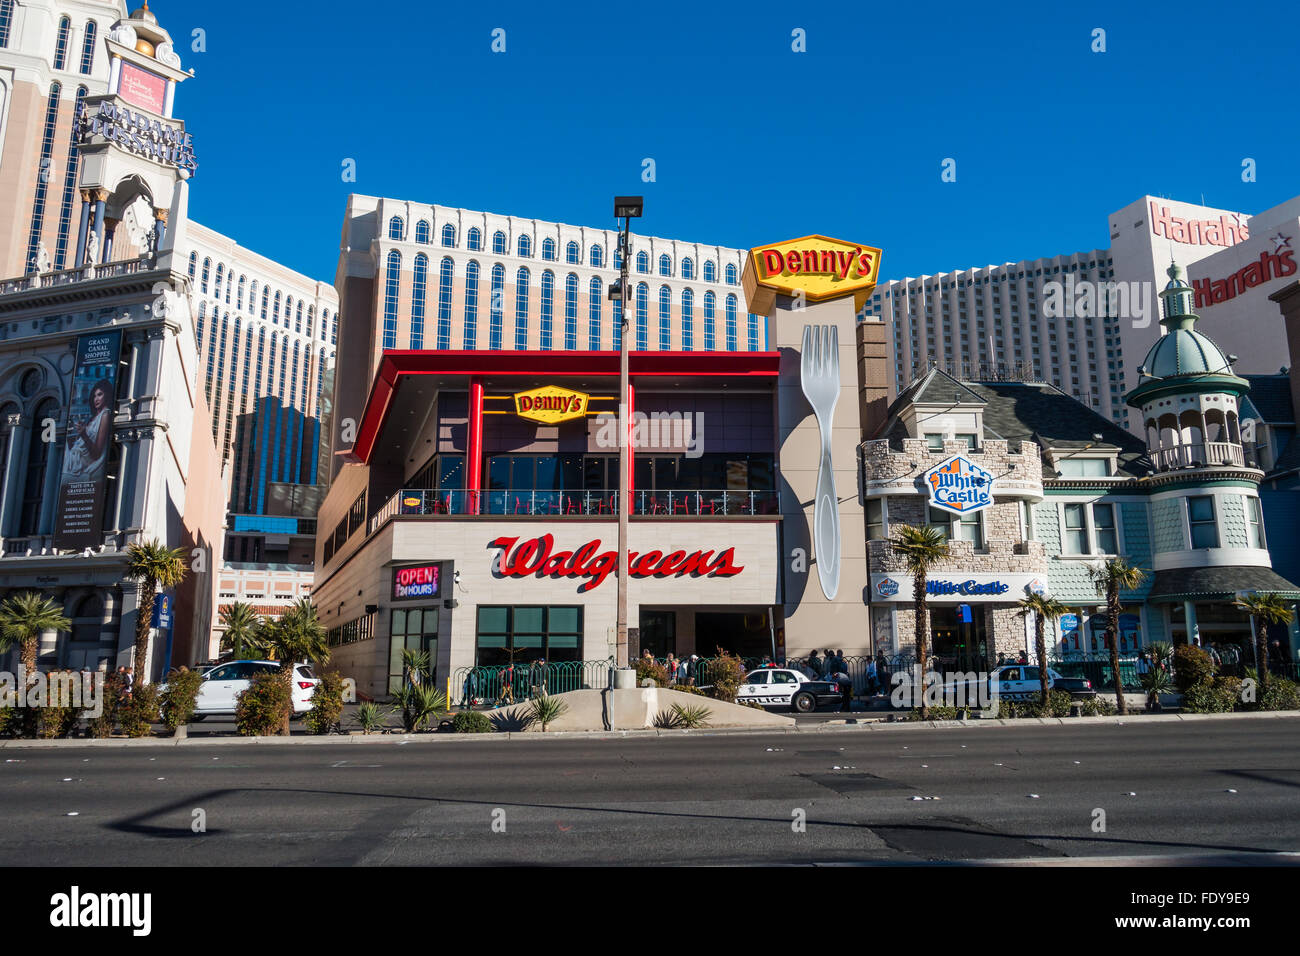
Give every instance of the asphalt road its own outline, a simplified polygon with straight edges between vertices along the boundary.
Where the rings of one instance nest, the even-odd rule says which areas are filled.
[[[848,863],[1177,857],[1189,861],[1300,863],[1300,858],[1262,855],[1300,849],[1300,724],[1292,720],[1262,719],[1195,723],[1006,727],[962,730],[844,731],[775,735],[696,735],[668,738],[473,740],[403,743],[396,737],[377,744],[5,749],[0,764],[5,811],[0,817],[0,864],[115,865]],[[202,811],[206,832],[192,831],[197,810]],[[1104,833],[1095,829],[1099,809],[1105,813]]]

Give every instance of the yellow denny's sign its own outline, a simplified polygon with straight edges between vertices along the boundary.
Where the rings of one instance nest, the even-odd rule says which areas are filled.
[[[513,395],[518,416],[542,423],[551,424],[585,416],[587,412],[590,395],[552,385],[548,385]]]
[[[752,249],[747,259],[743,280],[750,313],[771,315],[777,294],[800,298],[808,302],[818,302],[853,295],[856,309],[861,309],[877,283],[882,251],[877,248],[817,235],[812,235]]]

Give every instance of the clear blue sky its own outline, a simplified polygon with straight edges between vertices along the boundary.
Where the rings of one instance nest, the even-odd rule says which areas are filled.
[[[274,4],[157,0],[154,8],[195,76],[178,91],[177,114],[191,124],[201,165],[191,193],[191,215],[246,246],[314,277],[333,281],[346,196],[358,192],[593,226],[610,226],[614,193],[646,196],[645,234],[745,247],[817,231],[884,247],[882,276],[896,277],[1106,247],[1108,214],[1147,193],[1256,213],[1300,193],[1300,125],[1296,124],[1297,4],[1183,3],[1165,10],[1146,3],[857,4],[839,3],[736,4],[634,2],[584,5],[402,2]],[[1258,162],[1257,183],[1240,180],[1245,156]],[[957,182],[941,182],[941,161],[956,158]],[[506,30],[506,53],[491,53],[491,30]],[[189,51],[195,27],[206,30],[207,52]],[[806,30],[807,53],[790,51],[795,27]],[[641,182],[642,159],[654,158],[657,182]],[[357,161],[357,183],[342,182],[343,159]],[[1089,49],[1097,26],[1106,30],[1106,53]]]

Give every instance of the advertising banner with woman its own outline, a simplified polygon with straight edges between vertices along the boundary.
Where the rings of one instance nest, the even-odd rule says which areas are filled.
[[[56,549],[80,549],[100,545],[107,466],[112,443],[114,409],[122,339],[121,329],[80,336],[77,342],[76,358],[64,445],[54,543]]]

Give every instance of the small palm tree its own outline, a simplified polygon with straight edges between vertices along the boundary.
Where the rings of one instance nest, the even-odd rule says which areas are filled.
[[[1119,660],[1119,620],[1122,608],[1119,592],[1136,590],[1146,580],[1147,572],[1121,556],[1113,558],[1091,568],[1089,574],[1092,583],[1097,592],[1105,596],[1107,606],[1109,650],[1119,715],[1127,714],[1126,702],[1123,691]]]
[[[1017,603],[1022,613],[1034,615],[1036,652],[1040,667],[1041,695],[1041,703],[1045,707],[1048,701],[1049,684],[1045,635],[1045,627],[1048,622],[1054,622],[1067,612],[1066,606],[1056,599],[1037,593],[1031,593]]]
[[[1172,677],[1169,669],[1163,666],[1154,666],[1139,678],[1141,685],[1147,693],[1146,710],[1151,711],[1161,711],[1160,695],[1169,692],[1173,685]]]
[[[133,544],[128,549],[128,563],[125,573],[126,578],[141,582],[141,598],[137,616],[133,667],[136,686],[142,686],[149,681],[145,672],[149,638],[156,594],[160,586],[165,589],[177,587],[184,579],[186,572],[183,549],[170,549],[157,539],[152,539],[141,544]]]
[[[309,598],[302,598],[293,605],[275,622],[268,622],[257,635],[256,641],[272,658],[280,663],[281,679],[289,689],[288,705],[282,716],[280,734],[289,736],[292,710],[292,688],[295,666],[297,662],[322,663],[330,659],[326,631],[317,616],[315,608]]]
[[[26,673],[26,683],[30,684],[35,679],[40,635],[49,631],[66,631],[71,629],[72,623],[55,601],[35,591],[25,591],[12,596],[0,604],[0,652],[6,652],[15,644],[19,646],[21,664]]]
[[[913,577],[915,620],[914,638],[917,658],[922,679],[920,715],[923,720],[928,716],[924,692],[924,684],[928,661],[928,614],[926,585],[929,571],[939,561],[949,555],[948,543],[943,531],[934,526],[917,527],[903,524],[895,528],[895,536],[891,539],[892,549],[903,557],[905,568]]]
[[[553,722],[569,711],[568,703],[558,697],[545,694],[539,694],[530,701],[528,715],[529,719],[540,724],[544,734],[549,723]]]
[[[262,621],[250,604],[237,601],[224,607],[221,612],[221,622],[225,630],[222,639],[222,650],[229,650],[235,659],[245,658],[257,648],[256,637]]]
[[[1253,620],[1256,645],[1256,667],[1261,694],[1267,687],[1268,677],[1267,644],[1267,630],[1270,625],[1289,624],[1294,616],[1291,608],[1278,594],[1254,592],[1237,599],[1234,603],[1237,607],[1247,612]]]

